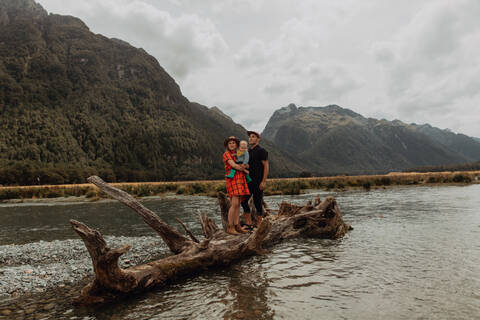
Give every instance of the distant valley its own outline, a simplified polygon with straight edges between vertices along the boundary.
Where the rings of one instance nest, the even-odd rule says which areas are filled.
[[[224,176],[222,159],[224,138],[231,135],[246,138],[246,129],[235,122],[218,108],[211,108],[189,101],[182,93],[176,82],[161,66],[157,60],[142,49],[136,48],[121,40],[108,38],[94,33],[78,18],[48,13],[33,0],[0,0],[0,180],[0,184],[39,184],[82,183],[88,175],[99,174],[108,181],[139,181],[220,179]],[[402,122],[371,119],[339,106],[315,107],[299,107],[290,105],[275,111],[263,132],[262,144],[270,153],[271,177],[294,177],[302,173],[323,174],[383,173],[415,167],[464,163],[480,160],[480,139],[450,132],[426,125],[406,124]]]

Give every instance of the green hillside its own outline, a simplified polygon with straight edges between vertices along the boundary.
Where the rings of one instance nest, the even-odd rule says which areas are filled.
[[[32,0],[0,0],[0,144],[0,184],[76,183],[85,181],[86,176],[97,173],[111,181],[147,181],[221,178],[223,173],[221,156],[223,152],[223,139],[232,134],[245,135],[245,130],[219,111],[189,102],[183,95],[175,82],[151,55],[120,40],[107,38],[101,35],[93,34],[83,22],[73,17],[49,14]],[[302,170],[289,156],[270,145],[272,155],[272,174],[276,176],[289,175]]]

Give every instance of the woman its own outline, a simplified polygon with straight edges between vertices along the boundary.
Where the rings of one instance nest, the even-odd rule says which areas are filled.
[[[244,165],[236,164],[236,152],[240,141],[232,135],[224,141],[224,147],[227,149],[223,155],[223,159],[225,166],[226,175],[228,175],[233,167],[237,172],[233,178],[226,177],[226,186],[227,192],[231,200],[231,206],[228,213],[228,226],[226,232],[232,234],[246,233],[247,231],[242,228],[239,223],[240,209],[240,205],[243,197],[250,195],[246,180],[246,176],[242,173],[245,169]]]

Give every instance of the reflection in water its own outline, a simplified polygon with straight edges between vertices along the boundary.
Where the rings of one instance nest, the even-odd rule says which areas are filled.
[[[249,258],[225,269],[210,270],[131,299],[99,308],[72,308],[69,302],[72,296],[76,296],[79,288],[65,288],[35,296],[26,303],[8,301],[0,302],[0,312],[6,308],[18,309],[20,314],[35,312],[50,318],[96,319],[385,319],[473,319],[480,313],[480,198],[480,184],[466,187],[428,187],[396,188],[366,192],[347,192],[335,194],[345,219],[356,228],[341,240],[297,239],[279,244],[266,254]],[[30,234],[28,241],[77,238],[66,222],[72,217],[89,224],[107,235],[137,236],[154,234],[131,210],[114,203],[99,203],[67,206],[0,208],[0,245],[17,242],[20,235]],[[186,197],[181,200],[173,199],[148,200],[144,202],[170,224],[175,225],[174,219],[178,217],[197,235],[201,234],[196,210],[204,210],[220,224],[216,200],[204,197]],[[267,202],[273,207],[284,199],[297,203],[303,203],[313,195],[302,195],[290,197],[268,197]]]
[[[232,302],[227,308],[223,316],[224,319],[273,319],[273,312],[269,306],[268,301],[268,293],[269,283],[262,262],[262,258],[255,257],[246,262],[241,265],[233,267],[230,274],[230,278],[227,289]]]

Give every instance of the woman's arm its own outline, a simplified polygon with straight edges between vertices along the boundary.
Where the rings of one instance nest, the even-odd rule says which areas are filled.
[[[243,165],[239,165],[235,163],[236,162],[232,160],[228,160],[228,163],[233,169],[241,171],[244,171],[245,169]]]

